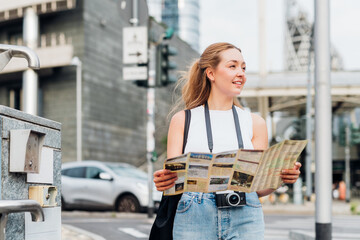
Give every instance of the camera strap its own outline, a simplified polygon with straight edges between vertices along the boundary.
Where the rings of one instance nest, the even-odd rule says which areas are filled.
[[[210,114],[208,104],[209,103],[205,102],[204,110],[205,114],[205,118],[206,128],[207,133],[208,145],[210,152],[211,153],[212,153],[213,147],[213,140],[211,126],[210,118]],[[237,137],[238,143],[238,147],[239,149],[243,148],[243,142],[242,137],[239,120],[238,115],[236,109],[234,105],[232,105],[232,109],[235,126]]]

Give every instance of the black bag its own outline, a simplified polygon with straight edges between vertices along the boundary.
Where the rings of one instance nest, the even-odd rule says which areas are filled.
[[[163,196],[153,225],[150,234],[149,240],[172,240],[173,238],[172,234],[173,228],[174,219],[178,203],[181,198],[182,194],[177,195],[169,196]],[[191,118],[191,114],[190,110],[185,110],[185,125],[184,129],[183,148],[182,150],[183,154],[186,145],[189,127],[190,122]]]

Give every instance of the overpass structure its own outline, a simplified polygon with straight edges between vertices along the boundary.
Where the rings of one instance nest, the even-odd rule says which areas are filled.
[[[272,112],[283,111],[289,112],[291,115],[298,116],[305,110],[306,98],[307,94],[308,76],[306,72],[280,72],[278,73],[270,73],[264,78],[260,78],[259,74],[248,74],[246,83],[243,91],[240,96],[241,100],[245,107],[249,107],[254,111],[260,112],[262,116],[266,118],[267,115]],[[360,71],[337,71],[331,73],[331,89],[333,112],[335,114],[350,111],[355,108],[360,106]],[[315,90],[313,86],[311,93],[313,97],[316,89]],[[314,81],[312,76],[312,84],[314,87]]]

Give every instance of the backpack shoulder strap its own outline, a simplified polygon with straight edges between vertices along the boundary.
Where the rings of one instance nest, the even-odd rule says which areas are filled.
[[[182,152],[183,154],[187,143],[188,134],[191,118],[191,113],[190,109],[186,109],[185,112],[185,124],[184,128],[183,145]]]

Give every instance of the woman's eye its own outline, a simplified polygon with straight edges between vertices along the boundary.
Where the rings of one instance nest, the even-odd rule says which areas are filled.
[[[244,67],[242,68],[244,72],[246,71],[246,67]]]
[[[235,65],[231,65],[230,68],[236,68],[236,66]]]

